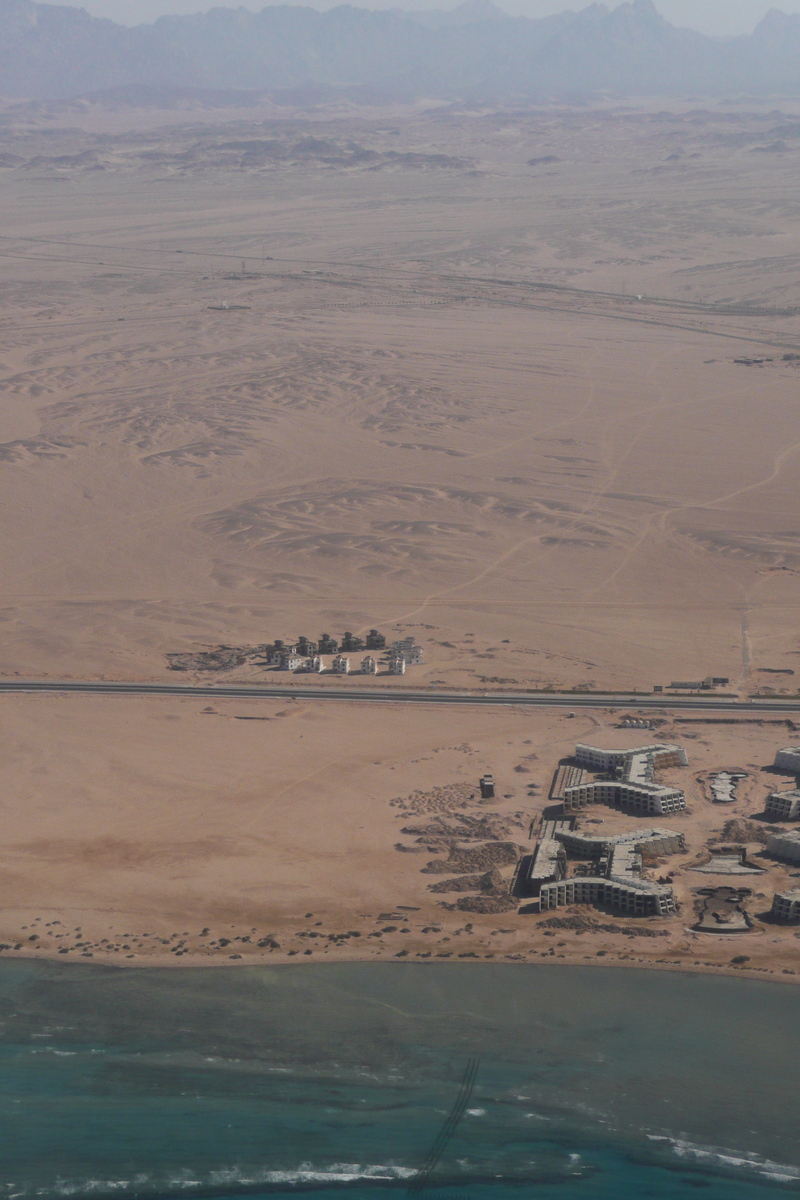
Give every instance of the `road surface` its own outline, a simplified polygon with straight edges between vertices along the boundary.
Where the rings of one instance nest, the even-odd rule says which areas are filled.
[[[418,703],[443,705],[512,706],[577,709],[618,708],[725,712],[733,715],[751,713],[800,713],[800,697],[781,699],[727,699],[710,694],[706,696],[640,695],[606,695],[542,693],[473,693],[401,688],[318,687],[245,684],[176,684],[155,682],[20,680],[2,679],[0,683],[0,694],[73,693],[92,695],[157,695],[198,698],[271,699],[319,700],[382,703]]]

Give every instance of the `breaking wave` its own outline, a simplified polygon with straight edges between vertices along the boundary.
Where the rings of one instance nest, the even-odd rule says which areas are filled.
[[[745,1171],[749,1174],[780,1183],[800,1183],[800,1166],[781,1164],[757,1154],[695,1144],[687,1140],[650,1134],[649,1141],[668,1143],[674,1155],[683,1160],[726,1170]]]
[[[22,1200],[27,1197],[79,1198],[127,1195],[170,1196],[190,1193],[205,1196],[255,1188],[279,1189],[296,1188],[301,1190],[333,1187],[363,1183],[394,1184],[406,1182],[417,1173],[415,1169],[392,1164],[361,1164],[339,1163],[324,1167],[305,1162],[295,1169],[247,1169],[236,1166],[215,1169],[204,1175],[188,1170],[175,1172],[159,1177],[149,1173],[138,1173],[130,1178],[57,1179],[50,1187],[4,1184],[6,1200]]]

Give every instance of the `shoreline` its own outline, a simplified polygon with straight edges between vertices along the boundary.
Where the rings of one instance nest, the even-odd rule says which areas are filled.
[[[3,952],[0,961],[55,963],[77,965],[83,967],[111,967],[123,970],[190,970],[219,969],[235,970],[250,967],[288,967],[340,965],[416,965],[433,967],[446,965],[531,966],[577,966],[604,969],[612,968],[666,972],[690,975],[756,979],[762,982],[796,985],[800,983],[800,973],[789,975],[763,968],[740,966],[699,967],[693,964],[670,963],[642,960],[633,962],[622,959],[598,962],[596,956],[563,955],[558,961],[532,950],[529,957],[507,956],[481,956],[450,959],[445,963],[420,956],[353,956],[330,959],[300,957],[294,962],[286,954],[277,959],[269,955],[224,960],[220,955],[186,955],[179,961],[172,955],[136,956],[135,961],[117,959],[114,955],[64,958],[55,953]]]

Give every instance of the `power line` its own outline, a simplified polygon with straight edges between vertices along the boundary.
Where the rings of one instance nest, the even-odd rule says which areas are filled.
[[[463,1116],[472,1094],[478,1070],[479,1060],[471,1057],[467,1063],[456,1100],[451,1110],[439,1131],[423,1163],[407,1189],[408,1196],[418,1196],[422,1193],[432,1174],[441,1159]]]

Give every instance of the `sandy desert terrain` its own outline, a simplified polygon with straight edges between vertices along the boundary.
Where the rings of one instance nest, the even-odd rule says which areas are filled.
[[[787,739],[786,725],[710,725],[695,718],[662,725],[657,734],[685,744],[690,765],[664,775],[686,790],[689,811],[653,821],[594,806],[579,819],[586,832],[620,832],[654,824],[685,834],[687,851],[648,868],[649,878],[673,871],[680,912],[669,918],[624,919],[586,906],[529,916],[513,899],[485,913],[455,906],[488,895],[478,880],[494,867],[509,887],[518,856],[531,853],[555,765],[581,738],[607,747],[646,743],[641,731],[618,728],[619,715],[468,711],[288,702],[46,696],[4,698],[2,895],[0,942],[4,954],[47,955],[119,965],[235,965],[239,963],[388,958],[496,958],[502,961],[561,960],[701,969],[763,971],[788,982],[800,979],[798,928],[770,923],[768,912],[774,890],[797,886],[797,872],[767,856],[756,835],[769,826],[759,819],[767,793],[792,782],[769,771],[775,747]],[[751,931],[740,935],[694,933],[697,888],[729,885],[750,887]],[[744,829],[750,862],[763,867],[765,875],[729,878],[692,872],[709,843],[729,843],[731,820]],[[711,804],[702,776],[721,767],[747,772],[734,804]],[[498,791],[494,803],[481,803],[477,780],[492,769]]]
[[[800,114],[789,104],[660,104],[484,112],[464,108],[128,111],[89,105],[6,105],[1,114],[0,500],[2,504],[0,673],[25,678],[174,679],[166,655],[368,628],[419,640],[426,657],[394,685],[627,689],[720,674],[740,693],[798,692],[800,302],[796,275],[800,256]],[[274,938],[288,954],[297,930],[356,931],[406,903],[416,936],[373,938],[369,954],[423,953],[419,923],[465,926],[429,892],[416,855],[392,849],[402,839],[391,799],[424,792],[433,806],[467,802],[484,768],[505,781],[496,814],[520,845],[540,804],[516,772],[530,744],[543,797],[553,765],[587,726],[606,717],[315,708],[297,676],[298,702],[212,704],[190,701],[3,698],[2,934],[10,944],[57,919],[93,943],[113,936],[117,959],[176,960],[154,937],[244,937]],[[747,761],[764,766],[787,731],[746,728],[691,744],[689,773]],[[514,915],[473,920],[481,954],[491,939],[520,954],[536,922]],[[691,854],[724,817],[696,794]],[[774,970],[799,946],[789,931],[747,935],[775,952]],[[682,922],[670,925],[669,953],[696,960]],[[270,681],[276,675],[251,662],[215,678]],[[329,955],[356,954],[352,937],[330,945]]]

